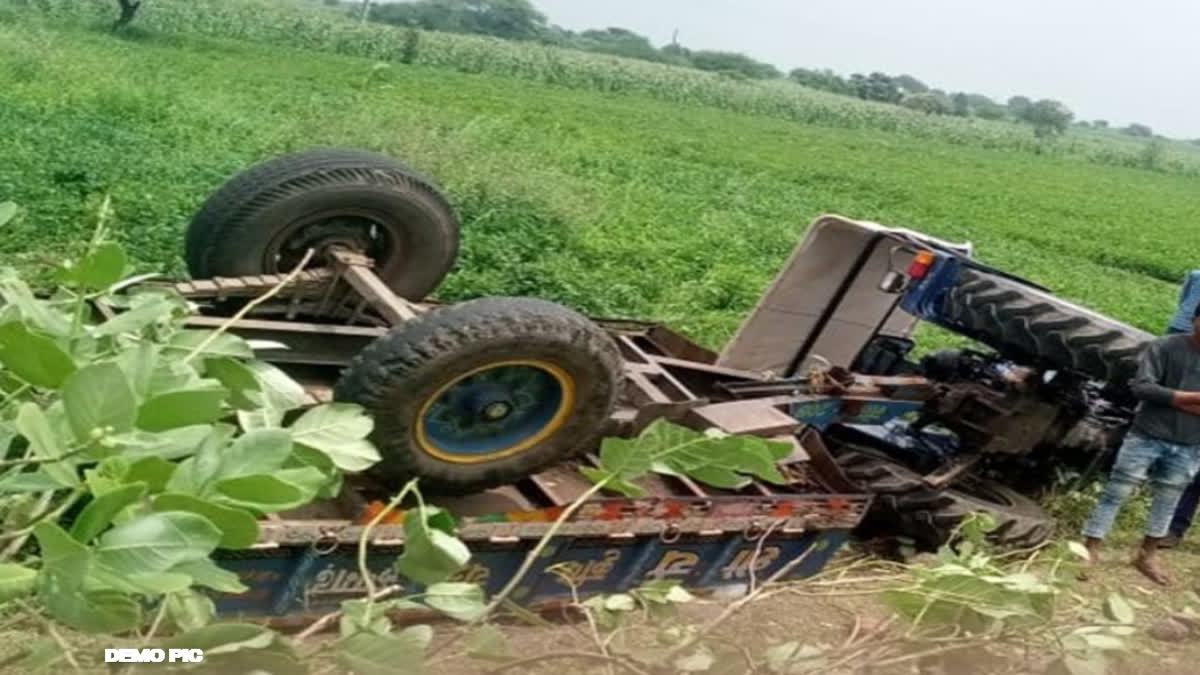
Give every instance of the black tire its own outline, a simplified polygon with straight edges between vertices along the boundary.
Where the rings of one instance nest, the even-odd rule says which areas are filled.
[[[997,547],[1019,549],[1034,547],[1048,540],[1055,530],[1055,519],[1033,500],[999,483],[973,477],[950,489],[937,490],[927,487],[918,474],[875,451],[854,448],[845,450],[836,457],[847,476],[875,498],[860,533],[869,536],[891,535],[911,538],[920,550],[933,551],[950,541],[956,528],[972,513],[983,512],[993,517],[997,526],[988,536]]]
[[[458,254],[460,225],[449,203],[434,184],[392,158],[373,153],[332,149],[317,149],[282,156],[248,169],[230,179],[204,203],[187,228],[185,261],[193,278],[229,277],[281,273],[292,270],[310,245],[317,249],[337,242],[373,257],[376,272],[398,296],[417,302],[432,292],[450,271]]]
[[[335,386],[334,399],[363,405],[375,419],[373,438],[383,459],[369,471],[380,480],[395,487],[416,476],[423,490],[444,494],[468,494],[517,481],[578,453],[596,449],[616,402],[623,366],[616,344],[604,330],[580,314],[548,301],[523,298],[484,298],[434,310],[399,326],[360,353]],[[485,460],[470,457],[471,450],[444,450],[434,433],[425,413],[448,387],[469,374],[494,364],[530,368],[511,362],[533,363],[545,373],[556,373],[557,408],[551,421],[509,448],[531,445],[508,455]],[[484,406],[469,419],[458,418],[450,425],[457,431],[487,423],[481,416],[490,406],[482,393],[471,398],[471,406]],[[519,392],[500,397],[509,402],[519,400]],[[448,406],[451,415],[464,414],[461,407]],[[493,442],[477,436],[472,442]]]
[[[1095,379],[1122,386],[1134,375],[1141,348],[1153,336],[1128,326],[1094,314],[1082,308],[1016,282],[964,267],[955,286],[947,291],[942,310],[969,335],[1006,355],[1028,362],[1077,371]]]

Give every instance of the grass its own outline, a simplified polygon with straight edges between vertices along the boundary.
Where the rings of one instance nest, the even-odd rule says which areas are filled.
[[[1157,333],[1174,308],[1178,279],[1196,263],[1188,244],[1200,214],[1197,178],[1102,165],[1012,149],[978,147],[868,127],[822,126],[698,105],[683,106],[651,96],[611,93],[422,65],[378,66],[370,60],[245,41],[152,33],[134,41],[76,28],[48,28],[18,12],[0,13],[0,198],[19,201],[26,210],[0,243],[0,255],[27,267],[79,245],[104,193],[113,195],[118,228],[143,266],[180,272],[181,233],[197,205],[234,171],[284,151],[317,145],[359,146],[403,157],[444,185],[464,219],[464,246],[458,267],[438,294],[449,299],[489,294],[541,295],[592,313],[659,318],[715,347],[727,340],[814,217],[827,211],[975,242],[984,260],[1052,287],[1064,296]]]
[[[825,126],[879,130],[975,147],[1012,149],[1120,166],[1143,167],[1200,175],[1200,149],[1186,143],[1168,142],[1151,152],[1148,141],[1123,136],[1114,131],[1075,130],[1065,139],[1046,144],[1037,140],[1026,125],[942,116],[929,116],[892,105],[868,102],[802,87],[789,82],[745,82],[697,70],[486,37],[420,32],[418,42],[410,46],[403,32],[389,25],[364,24],[308,0],[157,0],[137,18],[138,30],[215,36],[395,62],[401,61],[462,72],[512,77],[573,88],[615,93],[647,95],[682,105],[698,105]],[[36,7],[42,16],[59,24],[108,25],[114,17],[113,0],[0,0],[4,3]]]

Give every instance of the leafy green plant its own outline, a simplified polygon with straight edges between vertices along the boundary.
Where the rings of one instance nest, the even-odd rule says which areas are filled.
[[[357,406],[338,404],[307,408],[302,388],[278,369],[255,360],[252,345],[226,332],[185,330],[186,302],[161,287],[122,291],[130,282],[124,249],[107,239],[108,204],[81,259],[57,267],[58,289],[40,298],[11,269],[0,274],[0,434],[4,458],[0,465],[0,510],[6,524],[0,574],[4,600],[32,599],[56,623],[84,633],[122,633],[167,620],[176,626],[200,627],[212,616],[212,605],[199,589],[238,593],[245,588],[235,575],[216,566],[209,557],[217,548],[243,549],[256,542],[259,517],[305,504],[339,486],[342,472],[364,469],[380,458],[367,439],[373,423]],[[119,310],[108,318],[94,310],[97,300]],[[13,206],[0,205],[0,217],[12,218]]]

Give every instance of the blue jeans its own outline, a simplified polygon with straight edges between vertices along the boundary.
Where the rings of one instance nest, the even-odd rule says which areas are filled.
[[[1097,506],[1083,529],[1083,536],[1103,539],[1108,533],[1124,502],[1139,485],[1149,479],[1153,490],[1151,513],[1146,528],[1146,536],[1156,538],[1166,536],[1174,513],[1184,489],[1191,483],[1197,472],[1200,450],[1197,446],[1179,445],[1129,432],[1120,448],[1106,486]]]

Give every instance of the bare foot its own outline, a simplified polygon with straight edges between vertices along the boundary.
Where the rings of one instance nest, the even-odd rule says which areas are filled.
[[[1090,572],[1099,564],[1099,551],[1097,547],[1087,546],[1088,556],[1080,565],[1076,578],[1080,581],[1088,581],[1090,578]]]
[[[1149,579],[1157,584],[1164,586],[1170,586],[1174,584],[1175,580],[1171,574],[1160,562],[1156,556],[1153,557],[1142,554],[1137,556],[1133,562],[1134,567]]]

